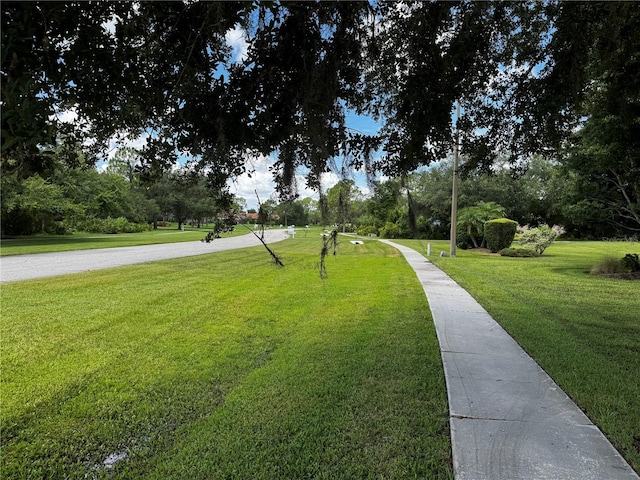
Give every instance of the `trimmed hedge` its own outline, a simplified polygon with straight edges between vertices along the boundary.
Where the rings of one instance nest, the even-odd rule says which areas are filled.
[[[495,253],[506,248],[510,247],[514,239],[517,229],[518,223],[512,220],[504,218],[500,218],[498,219],[490,220],[484,223],[486,244],[488,249]]]

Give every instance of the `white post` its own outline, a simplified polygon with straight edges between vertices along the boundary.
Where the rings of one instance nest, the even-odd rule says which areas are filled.
[[[430,256],[431,254],[431,245],[432,244],[428,243],[427,248],[427,255]]]
[[[458,122],[460,115],[460,103],[458,99],[457,103],[456,120],[456,128],[454,150],[453,184],[452,191],[451,223],[450,236],[450,257],[456,257],[456,238],[457,216],[458,177],[459,149],[459,133]]]

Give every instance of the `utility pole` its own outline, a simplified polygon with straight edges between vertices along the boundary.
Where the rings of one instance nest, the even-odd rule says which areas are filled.
[[[458,123],[460,115],[460,103],[457,99],[456,122],[456,126],[454,150],[453,184],[452,191],[451,223],[450,236],[450,256],[455,258],[456,254],[457,207],[458,187],[458,175],[459,153],[459,130]]]

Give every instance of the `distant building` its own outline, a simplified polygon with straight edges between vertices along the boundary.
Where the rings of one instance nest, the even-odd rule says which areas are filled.
[[[259,217],[259,213],[249,213],[241,212],[236,215],[236,223],[257,223]],[[280,221],[280,216],[276,214],[272,214],[270,217],[270,222],[272,223]]]

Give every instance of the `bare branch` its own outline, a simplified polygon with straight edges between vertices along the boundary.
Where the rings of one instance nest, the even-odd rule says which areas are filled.
[[[320,259],[318,266],[320,274],[321,279],[325,279],[328,277],[326,269],[326,265],[325,260],[331,250],[334,256],[337,254],[338,239],[337,241],[338,233],[337,229],[333,229],[329,235],[323,237],[323,245],[321,250]]]

